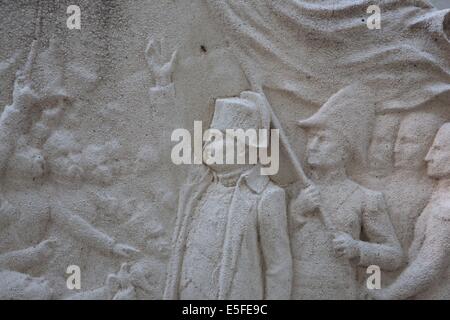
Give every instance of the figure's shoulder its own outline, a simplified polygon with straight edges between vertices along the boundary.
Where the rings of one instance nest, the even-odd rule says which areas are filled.
[[[261,194],[262,200],[267,201],[278,201],[282,199],[284,202],[285,198],[285,193],[284,189],[269,180]]]

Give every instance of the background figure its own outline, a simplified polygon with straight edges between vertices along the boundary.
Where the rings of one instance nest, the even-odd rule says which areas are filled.
[[[405,299],[409,298],[426,299],[450,299],[450,275],[449,271],[450,255],[450,123],[446,123],[440,128],[432,145],[425,159],[428,166],[428,175],[432,178],[438,180],[438,184],[429,202],[417,221],[414,238],[409,254],[409,265],[401,274],[395,282],[388,287],[380,290],[374,290],[369,293],[376,299]]]
[[[392,143],[382,142],[374,136],[370,149],[374,154],[369,160],[372,167],[376,162],[377,155],[383,155],[383,146],[388,146],[392,151],[391,163],[387,162],[385,168],[388,169],[393,165],[392,171],[387,174],[378,175],[379,170],[371,170],[361,181],[371,188],[383,192],[396,233],[405,252],[409,249],[414,233],[414,226],[418,217],[426,205],[432,193],[434,182],[426,173],[426,165],[424,158],[432,143],[435,134],[446,118],[443,112],[435,108],[431,108],[405,113],[402,118],[400,114],[389,115],[391,122],[383,118],[379,120],[385,123],[379,126],[386,127],[384,139],[390,138],[392,130],[397,129]],[[396,127],[394,119],[401,117],[400,124]]]
[[[394,169],[394,150],[395,142],[399,126],[401,116],[397,114],[386,114],[377,116],[376,119],[372,137],[368,152],[368,163],[369,177],[366,179],[374,184],[385,177],[393,173]],[[369,186],[373,188],[377,186]],[[362,173],[366,174],[367,172]]]

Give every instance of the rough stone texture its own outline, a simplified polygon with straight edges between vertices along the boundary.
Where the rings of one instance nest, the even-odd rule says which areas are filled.
[[[426,1],[308,0],[171,0],[78,0],[81,11],[81,30],[68,30],[66,8],[75,1],[43,0],[1,0],[0,5],[0,103],[3,107],[0,122],[0,167],[1,171],[0,218],[0,298],[5,299],[384,299],[449,299],[450,189],[450,21],[449,0],[432,1],[441,11]],[[266,128],[270,121],[272,128],[282,128],[280,173],[269,177],[259,174],[260,165],[173,165],[171,134],[177,128],[193,129],[194,121],[203,121],[205,129],[219,123],[257,129]],[[373,265],[381,267],[382,290],[366,290],[366,267]],[[367,8],[373,3],[381,7],[381,30],[369,30]],[[81,290],[67,288],[68,266],[80,266]],[[213,150],[219,145],[211,143],[204,148]]]

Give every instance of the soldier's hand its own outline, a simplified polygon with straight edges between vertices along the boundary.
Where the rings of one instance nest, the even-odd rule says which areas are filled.
[[[28,83],[20,83],[22,82],[16,80],[14,87],[13,96],[13,103],[16,108],[22,110],[28,110],[32,105],[36,103],[39,99],[38,95],[33,91],[30,84]]]
[[[350,235],[344,232],[335,232],[333,242],[333,248],[337,257],[344,257],[348,259],[354,259],[360,256],[359,246],[357,241],[353,239]]]
[[[317,187],[313,186],[309,186],[308,188],[302,190],[298,196],[291,204],[291,212],[296,213],[302,215],[312,212],[320,206],[320,193]]]

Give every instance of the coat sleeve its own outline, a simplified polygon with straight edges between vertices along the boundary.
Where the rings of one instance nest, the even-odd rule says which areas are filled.
[[[383,195],[377,192],[367,192],[362,214],[362,230],[368,241],[359,241],[360,253],[359,265],[366,267],[370,265],[377,265],[381,268],[387,270],[394,270],[400,267],[403,261],[403,252],[388,214]]]
[[[52,208],[51,214],[53,221],[62,228],[63,228],[75,238],[85,242],[91,247],[95,248],[107,254],[111,254],[114,248],[115,240],[99,230],[82,218],[70,212],[61,206],[58,208]]]
[[[292,260],[287,225],[285,194],[281,188],[269,186],[264,193],[261,199],[259,207],[259,233],[265,273],[265,288],[264,299],[290,299],[292,278]]]
[[[449,263],[448,257],[450,253],[450,221],[437,218],[432,216],[428,221],[426,229],[425,238],[424,242],[415,260],[407,267],[393,284],[386,289],[386,298],[391,299],[405,299],[413,297],[422,291],[426,290],[431,286],[433,282],[437,281],[442,278],[443,273],[447,270]]]

